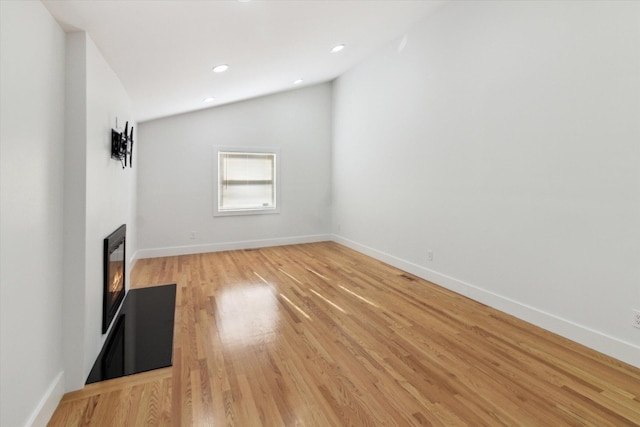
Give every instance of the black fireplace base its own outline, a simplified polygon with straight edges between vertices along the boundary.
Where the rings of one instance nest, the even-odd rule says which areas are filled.
[[[129,290],[123,302],[123,306],[86,382],[88,384],[165,367],[172,365],[173,338],[175,312],[176,284]]]

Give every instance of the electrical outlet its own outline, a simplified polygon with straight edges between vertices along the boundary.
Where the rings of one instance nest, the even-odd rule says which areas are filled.
[[[633,310],[633,326],[637,328],[640,328],[640,310]]]
[[[428,261],[433,261],[434,257],[433,251],[432,250],[428,250],[427,253],[427,257]]]
[[[196,233],[195,231],[191,231],[190,234],[190,239],[196,239]]]

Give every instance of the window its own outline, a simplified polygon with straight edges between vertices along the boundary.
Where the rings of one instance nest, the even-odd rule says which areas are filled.
[[[254,150],[250,151],[234,151],[222,149],[217,149],[217,175],[215,215],[229,215],[267,213],[278,213],[277,194],[277,153],[273,151]]]

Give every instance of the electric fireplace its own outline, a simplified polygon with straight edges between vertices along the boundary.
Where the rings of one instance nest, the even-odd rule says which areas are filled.
[[[102,334],[106,333],[125,296],[125,270],[126,248],[126,226],[124,223],[104,240],[104,273],[103,296],[103,311]]]

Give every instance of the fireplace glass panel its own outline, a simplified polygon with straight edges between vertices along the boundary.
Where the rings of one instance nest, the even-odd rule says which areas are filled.
[[[103,315],[102,332],[103,334],[107,332],[124,298],[126,286],[125,280],[126,240],[126,225],[124,224],[104,239],[104,269],[103,292]]]
[[[109,279],[108,298],[110,306],[116,303],[116,300],[119,294],[124,288],[124,241],[109,255]]]

